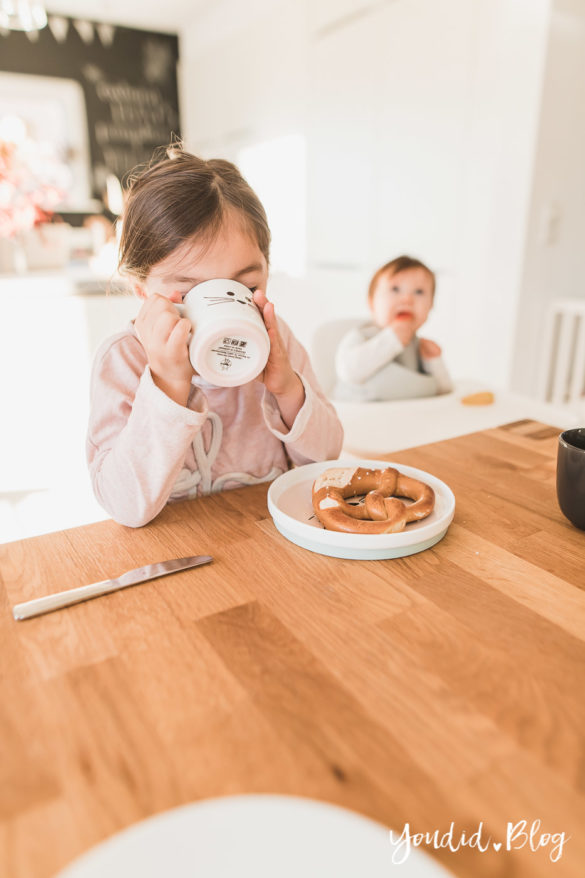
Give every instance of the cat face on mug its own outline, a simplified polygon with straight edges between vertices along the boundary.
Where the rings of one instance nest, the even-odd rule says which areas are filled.
[[[209,307],[217,305],[233,303],[251,307],[256,311],[256,306],[253,302],[252,296],[253,290],[251,290],[250,295],[246,295],[232,291],[226,291],[225,295],[211,296],[204,296],[203,299],[205,300]]]

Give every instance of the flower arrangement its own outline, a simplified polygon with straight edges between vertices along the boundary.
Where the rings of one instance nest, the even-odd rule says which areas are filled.
[[[20,232],[28,230],[39,224],[50,220],[58,203],[62,201],[63,194],[57,187],[43,179],[42,157],[34,155],[30,150],[22,149],[17,144],[0,140],[0,238],[16,237]]]

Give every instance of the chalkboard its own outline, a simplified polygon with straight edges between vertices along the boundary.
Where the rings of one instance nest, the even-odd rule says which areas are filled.
[[[49,25],[31,37],[20,31],[3,31],[0,35],[0,71],[66,78],[78,81],[82,87],[86,104],[93,196],[102,196],[107,174],[114,173],[120,180],[136,166],[149,160],[155,147],[168,144],[174,136],[180,136],[178,94],[176,69],[178,58],[178,36],[73,19],[60,16],[49,16]]]

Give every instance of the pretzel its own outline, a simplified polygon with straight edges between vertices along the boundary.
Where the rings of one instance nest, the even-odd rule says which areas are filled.
[[[479,406],[492,404],[495,398],[493,393],[490,391],[484,391],[471,394],[461,398],[461,403],[465,405],[475,405]]]
[[[404,530],[407,523],[427,517],[434,509],[435,497],[433,489],[421,481],[408,477],[391,467],[384,469],[334,468],[325,470],[314,482],[312,490],[312,501],[314,512],[326,529],[350,533],[367,534],[395,533]],[[357,505],[348,503],[347,498],[365,494],[365,503]],[[407,505],[397,497],[412,499],[414,503]]]

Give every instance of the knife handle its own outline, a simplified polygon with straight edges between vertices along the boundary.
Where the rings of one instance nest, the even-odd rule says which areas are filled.
[[[169,574],[178,572],[209,563],[213,560],[212,556],[206,555],[200,555],[173,559],[144,566],[126,572],[119,577],[90,584],[29,601],[14,606],[13,615],[16,620],[22,620],[53,611],[131,586],[140,584]]]
[[[46,613],[85,601],[94,597],[114,591],[121,587],[119,581],[110,579],[90,584],[18,604],[13,607],[13,615],[15,620],[22,620]]]

